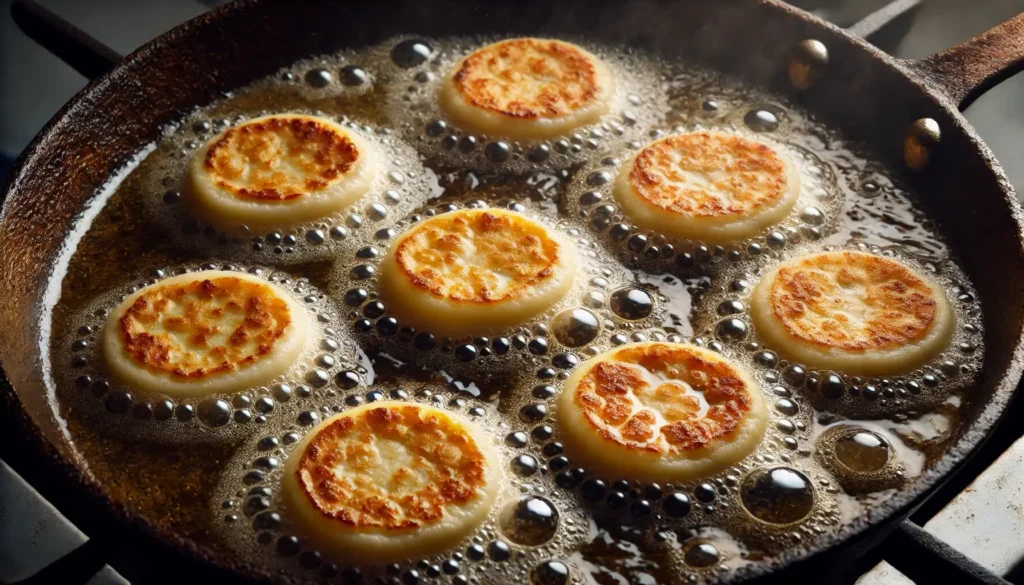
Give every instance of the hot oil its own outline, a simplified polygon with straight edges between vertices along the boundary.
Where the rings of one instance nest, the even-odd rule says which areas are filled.
[[[935,226],[903,184],[869,153],[776,98],[714,74],[646,55],[582,43],[610,64],[619,82],[611,111],[601,123],[556,140],[515,142],[460,131],[438,108],[434,99],[441,78],[461,55],[488,39],[399,42],[303,61],[186,116],[119,186],[81,241],[70,263],[53,319],[52,351],[59,410],[92,475],[151,520],[210,547],[293,577],[336,582],[374,578],[456,583],[703,582],[814,542],[891,498],[944,454],[956,435],[983,357],[978,299]],[[384,568],[349,567],[334,561],[301,535],[281,504],[277,483],[283,462],[304,433],[328,416],[366,401],[416,400],[460,413],[487,428],[501,453],[508,484],[485,524],[447,553]],[[772,415],[764,441],[754,454],[728,469],[698,481],[658,485],[590,474],[563,452],[553,404],[572,368],[592,355],[624,343],[646,340],[689,341],[721,352],[748,368],[760,385]],[[220,400],[216,424],[182,415],[160,397],[140,395],[108,404],[120,389],[96,384],[106,379],[95,342],[106,315],[130,290],[178,270],[226,267],[288,280],[289,290],[321,315],[314,343],[294,370],[273,384]],[[949,348],[930,364],[905,376],[867,380],[788,363],[759,341],[748,316],[749,293],[761,274],[786,258],[830,248],[858,249],[899,258],[943,284],[957,315],[957,331]],[[525,214],[568,236],[581,251],[581,269],[571,292],[552,309],[515,328],[484,338],[444,339],[409,330],[391,317],[376,292],[376,268],[397,234],[429,217],[456,209],[502,207]],[[190,217],[179,195],[188,157],[204,141],[235,122],[285,110],[327,116],[370,139],[381,154],[384,168],[369,196],[333,218],[274,232],[214,229]],[[774,145],[799,165],[803,189],[791,215],[754,238],[722,246],[670,238],[635,227],[616,205],[610,183],[622,165],[646,143],[669,132],[713,128],[754,136]]]

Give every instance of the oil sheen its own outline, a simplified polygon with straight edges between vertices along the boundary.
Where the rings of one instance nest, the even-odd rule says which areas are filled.
[[[918,479],[952,445],[983,362],[981,306],[956,257],[914,193],[870,152],[819,124],[798,108],[749,86],[687,64],[571,38],[606,63],[616,83],[608,115],[564,137],[515,141],[464,131],[436,103],[441,80],[461,57],[496,38],[394,39],[370,48],[306,59],[191,112],[170,127],[104,203],[70,259],[52,319],[50,350],[56,408],[91,474],[112,494],[157,523],[204,546],[298,581],[474,583],[698,583],[764,565],[856,520]],[[346,566],[299,533],[281,498],[279,482],[284,462],[308,431],[334,413],[379,400],[415,401],[462,414],[487,430],[504,466],[505,483],[492,512],[470,536],[444,553],[383,567]],[[554,413],[557,394],[580,362],[618,345],[645,340],[686,341],[720,352],[751,372],[771,414],[764,440],[750,456],[720,472],[686,483],[651,484],[592,472],[566,454]],[[105,317],[126,295],[170,275],[212,269],[245,272],[278,284],[306,311],[315,325],[308,347],[290,370],[268,384],[236,393],[189,399],[147,394],[120,386],[106,374],[97,348]],[[899,259],[941,285],[956,312],[956,331],[948,348],[917,371],[887,379],[861,378],[786,362],[760,341],[748,313],[749,296],[759,277],[784,260],[819,250],[858,250]],[[455,209],[502,208],[531,217],[575,244],[581,258],[570,292],[546,311],[488,337],[443,337],[402,324],[377,295],[379,266],[398,234],[424,220]],[[275,232],[245,226],[228,234],[191,216],[180,195],[188,159],[207,139],[239,121],[284,112],[323,116],[360,133],[380,155],[379,169],[366,195],[336,215]],[[800,194],[792,213],[752,238],[721,245],[679,239],[640,228],[617,206],[612,187],[619,169],[649,142],[669,134],[703,130],[741,133],[783,150],[800,174]]]

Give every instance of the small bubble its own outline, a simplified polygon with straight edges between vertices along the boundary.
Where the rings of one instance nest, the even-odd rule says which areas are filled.
[[[525,432],[517,431],[506,436],[505,441],[508,446],[515,448],[521,448],[526,446],[528,442],[528,438]]]
[[[298,415],[297,419],[299,423],[305,426],[309,426],[318,422],[320,417],[317,411],[312,410],[307,411],[303,411]]]
[[[204,425],[212,427],[218,427],[223,426],[229,423],[231,419],[232,409],[231,405],[225,400],[214,398],[207,398],[198,404],[196,410],[197,417]]]
[[[791,400],[785,398],[778,400],[775,404],[775,409],[779,412],[788,416],[793,416],[799,411],[797,404]]]
[[[485,148],[484,153],[487,159],[492,162],[499,163],[507,161],[511,153],[511,148],[508,143],[501,141],[489,143]]]
[[[499,517],[499,528],[506,537],[514,543],[530,546],[538,546],[553,539],[558,529],[559,519],[559,514],[554,504],[548,499],[538,496],[526,496],[507,506]]]
[[[531,338],[527,345],[527,348],[530,353],[534,355],[543,355],[548,352],[549,344],[546,338],[541,337]]]
[[[352,87],[362,85],[369,81],[369,76],[367,72],[360,67],[353,65],[346,65],[340,69],[340,78],[343,85]]]
[[[305,78],[306,83],[315,88],[324,88],[330,85],[333,80],[331,73],[325,69],[321,68],[317,68],[311,70],[306,73]]]
[[[458,146],[460,151],[467,153],[474,151],[476,149],[478,141],[476,137],[472,136],[463,136],[458,142]]]
[[[683,562],[689,567],[697,569],[704,569],[715,566],[720,561],[720,554],[716,547],[710,543],[702,539],[693,538],[687,541],[683,544]]]
[[[597,186],[604,185],[610,182],[613,176],[607,171],[602,170],[594,172],[587,176],[586,183],[591,186]]]
[[[188,404],[179,404],[175,409],[175,416],[178,420],[182,422],[190,420],[195,416],[195,411],[193,406]]]
[[[392,49],[391,54],[392,61],[401,68],[409,69],[422,65],[429,59],[433,51],[431,47],[427,41],[419,39],[407,39],[399,43]]]
[[[836,441],[834,449],[836,458],[842,465],[855,472],[872,472],[882,469],[888,461],[890,448],[886,440],[875,433],[863,430],[854,430]]]
[[[512,459],[511,464],[511,469],[518,475],[526,477],[535,474],[539,467],[537,459],[530,455],[524,454],[520,454]]]
[[[803,209],[800,215],[800,220],[809,225],[818,226],[824,222],[824,215],[820,210],[814,207],[808,207]]]
[[[550,156],[550,147],[546,144],[539,144],[532,148],[529,152],[528,156],[531,161],[536,162],[545,162]]]
[[[697,499],[702,502],[707,503],[714,501],[716,494],[715,486],[705,483],[698,486],[694,491],[694,493]]]
[[[327,372],[318,368],[309,370],[304,377],[305,381],[310,385],[314,387],[321,387],[328,383],[330,379]]]
[[[547,560],[537,565],[531,570],[530,575],[531,585],[566,585],[570,582],[571,576],[571,571],[568,565],[563,562],[555,560]]]
[[[791,365],[782,371],[782,377],[786,382],[795,386],[799,386],[804,383],[806,376],[806,371],[802,366],[796,365]]]
[[[447,131],[448,126],[446,122],[442,120],[434,120],[427,124],[425,130],[427,135],[433,137],[441,136],[443,134]]]
[[[640,289],[623,289],[615,292],[611,295],[610,306],[613,312],[618,316],[624,319],[631,320],[637,320],[642,319],[650,315],[653,310],[653,300],[649,293]]]
[[[845,387],[843,380],[838,375],[830,374],[823,378],[819,384],[819,388],[824,396],[827,398],[834,399],[841,397],[843,394]]]
[[[464,362],[468,362],[474,360],[480,351],[472,344],[464,344],[455,348],[455,355],[457,359]]]
[[[531,435],[535,441],[542,442],[550,440],[554,433],[554,428],[549,425],[541,425],[536,427],[531,431]],[[559,453],[552,453],[553,456]],[[560,443],[552,443],[556,444],[560,445]]]
[[[761,351],[755,354],[754,359],[756,363],[762,366],[772,368],[778,363],[778,359],[775,353],[770,351],[764,350],[766,351]]]
[[[638,253],[643,251],[648,245],[648,237],[640,233],[631,235],[627,242],[627,247],[632,251]]]
[[[785,467],[778,468],[763,468],[752,471],[743,481],[740,488],[740,496],[742,504],[753,517],[771,524],[790,524],[805,519],[814,509],[814,493],[809,478],[797,470]]]
[[[491,542],[487,549],[488,555],[493,561],[500,562],[508,560],[511,556],[511,548],[504,542],[499,540],[500,541]]]
[[[715,329],[715,333],[718,338],[727,341],[733,342],[742,340],[746,337],[748,329],[746,322],[741,319],[735,318],[730,318],[719,322]]]
[[[557,394],[557,390],[554,386],[548,385],[539,385],[534,387],[531,393],[535,398],[542,399],[547,399],[552,397]]]
[[[765,132],[774,131],[778,126],[778,119],[776,115],[770,111],[763,109],[759,109],[748,112],[744,117],[744,123],[751,129],[758,132]]]
[[[293,556],[299,553],[301,546],[297,537],[293,536],[283,536],[278,539],[276,546],[276,552],[282,556]]]
[[[530,423],[538,422],[547,416],[547,406],[542,403],[527,404],[519,409],[519,417],[523,422]]]

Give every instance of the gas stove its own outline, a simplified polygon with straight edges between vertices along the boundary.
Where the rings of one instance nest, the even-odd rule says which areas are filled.
[[[827,583],[837,585],[896,585],[942,583],[1024,584],[1024,439],[1024,426],[1015,423],[1024,413],[1024,400],[1017,399],[981,452],[878,546],[853,547],[840,574]],[[159,567],[148,566],[144,555],[113,555],[74,526],[21,475],[32,477],[31,469],[0,445],[0,468],[0,583],[46,583],[108,585],[129,583],[112,565],[140,584],[158,581]],[[968,11],[960,0],[800,0],[793,3],[839,25],[872,34],[869,39],[888,53],[905,58],[920,57],[962,42],[1024,10],[1024,0],[988,0],[972,3]],[[4,67],[0,116],[0,174],[49,117],[87,81],[16,30],[9,16],[4,16],[1,59]],[[144,3],[116,0],[89,2],[43,0],[44,5],[123,53],[217,3],[191,0],[150,0]],[[989,91],[964,113],[1001,162],[1019,194],[1024,192],[1024,150],[1017,147],[1024,130],[1024,76],[1018,76]]]

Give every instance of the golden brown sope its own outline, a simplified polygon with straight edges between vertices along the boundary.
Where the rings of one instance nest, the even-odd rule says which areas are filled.
[[[912,371],[937,355],[949,344],[955,325],[954,312],[941,288],[900,261],[863,252],[838,251],[818,253],[796,258],[780,265],[762,278],[755,289],[751,303],[752,318],[766,346],[803,365],[859,375],[889,375]]]
[[[236,231],[243,225],[256,230],[282,229],[327,217],[348,207],[371,189],[376,176],[379,156],[375,148],[364,138],[332,121],[321,117],[293,114],[275,114],[245,121],[216,135],[194,153],[189,163],[185,192],[187,203],[198,216],[225,231]]]
[[[559,398],[557,414],[569,454],[584,461],[608,477],[635,479],[645,481],[685,481],[709,475],[735,464],[755,450],[763,438],[769,416],[757,384],[739,365],[715,352],[694,345],[662,342],[645,342],[622,346],[603,353],[582,364],[567,381]]]
[[[268,383],[291,368],[308,343],[311,327],[307,313],[289,294],[276,285],[251,275],[222,271],[204,271],[167,278],[129,295],[108,317],[102,339],[104,360],[112,375],[133,390],[162,393],[175,397],[192,397],[225,392],[235,392]]]
[[[434,554],[457,544],[486,518],[496,499],[502,479],[501,463],[494,445],[480,428],[458,415],[424,405],[402,402],[378,402],[348,410],[327,420],[308,433],[289,455],[282,480],[282,497],[291,520],[323,551],[358,564],[381,564]]]
[[[434,217],[414,226],[396,240],[383,260],[380,277],[381,296],[401,323],[440,335],[488,334],[524,322],[559,302],[571,290],[578,268],[578,253],[574,244],[557,232],[516,212],[492,208],[458,210]]]
[[[566,134],[579,127],[597,122],[609,109],[613,93],[613,81],[606,65],[591,53],[573,44],[551,39],[519,38],[501,41],[478,49],[458,63],[444,81],[440,96],[441,105],[455,121],[468,130],[515,139],[541,139]]]
[[[615,185],[615,196],[623,210],[636,225],[663,235],[712,243],[720,243],[752,237],[785,218],[795,204],[800,192],[800,175],[793,163],[775,147],[755,139],[729,133],[701,131],[667,136],[649,144],[622,166]]]

